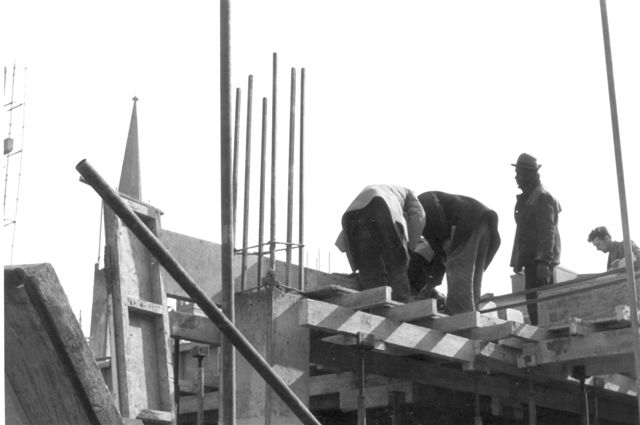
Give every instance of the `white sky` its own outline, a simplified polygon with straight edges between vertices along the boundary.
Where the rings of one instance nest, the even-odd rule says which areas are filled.
[[[472,1],[237,1],[232,1],[232,88],[242,87],[245,111],[247,75],[254,74],[252,187],[258,188],[261,97],[271,97],[271,53],[279,53],[279,72],[278,185],[279,219],[286,218],[286,182],[290,67],[307,68],[305,241],[309,252],[308,265],[328,271],[330,254],[332,271],[349,272],[346,258],[333,247],[344,209],[366,184],[395,183],[420,192],[436,189],[475,197],[499,213],[502,246],[485,276],[483,292],[510,292],[509,261],[515,226],[512,215],[517,190],[512,164],[523,150],[539,158],[543,183],[561,203],[562,266],[580,273],[604,271],[606,258],[585,241],[593,226],[607,225],[615,240],[622,237],[599,4],[598,0]],[[218,2],[206,2],[118,1],[101,4],[76,1],[5,1],[0,9],[0,64],[11,68],[16,62],[19,78],[27,66],[25,148],[13,263],[52,262],[75,311],[82,310],[84,330],[88,331],[94,266],[98,254],[99,198],[88,186],[79,183],[74,164],[86,157],[112,186],[117,186],[134,95],[138,96],[143,199],[164,211],[163,228],[219,242],[219,35]],[[631,232],[638,237],[640,171],[636,165],[640,152],[640,25],[640,3],[633,0],[611,0],[608,7]],[[257,220],[250,224],[250,245],[257,243]],[[278,221],[278,240],[285,241],[286,223]],[[21,112],[14,114],[14,139],[22,120]],[[258,197],[253,196],[251,208],[255,213]],[[6,132],[8,117],[4,113],[2,128]],[[243,111],[242,140],[246,137]]]

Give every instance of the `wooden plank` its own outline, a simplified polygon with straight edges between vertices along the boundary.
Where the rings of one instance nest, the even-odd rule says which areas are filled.
[[[474,360],[475,356],[472,340],[443,332],[406,323],[394,321],[383,317],[353,310],[316,300],[303,299],[300,305],[300,325],[337,333],[356,335],[360,333],[372,335],[386,344],[412,350],[414,352],[451,360],[470,362]],[[502,358],[504,349],[496,345],[489,356],[495,358]]]
[[[171,336],[175,338],[217,346],[221,344],[221,335],[219,329],[213,324],[209,318],[205,316],[195,315],[174,311],[170,311],[169,316]]]
[[[352,288],[334,284],[329,284],[326,286],[315,287],[313,290],[305,291],[304,295],[309,298],[321,300],[325,300],[336,296],[347,294],[351,294],[359,292],[358,290]]]
[[[379,287],[373,288],[357,292],[335,296],[324,300],[326,302],[350,308],[355,310],[368,309],[388,305],[397,304],[391,297],[392,291],[390,286],[381,286]]]
[[[359,338],[358,336],[344,335],[337,334],[322,338],[322,341],[334,344],[347,346],[358,347],[365,349],[369,349],[393,355],[406,356],[414,353],[410,350],[388,345],[382,341],[370,336],[369,337]]]
[[[143,300],[129,296],[127,299],[127,305],[132,312],[154,316],[162,316],[164,310],[162,305],[155,303]]]
[[[530,343],[525,345],[523,352],[521,364],[522,367],[561,362],[579,361],[592,358],[604,359],[609,356],[632,353],[634,348],[633,339],[633,332],[631,328],[598,332],[580,337],[567,337],[548,340],[538,343]]]
[[[171,424],[173,419],[173,413],[170,411],[162,411],[150,409],[142,409],[135,418],[141,420],[145,423],[162,424]]]
[[[540,341],[549,338],[549,332],[545,329],[530,325],[511,321],[468,330],[464,335],[470,338],[488,341],[496,341],[511,338],[515,338],[527,341]]]
[[[475,311],[473,311],[464,313],[422,321],[421,324],[430,328],[446,332],[451,332],[462,331],[470,329],[495,325],[505,323],[504,320]]]
[[[5,342],[5,381],[13,400],[24,406],[22,412],[29,417],[29,423],[64,423],[123,424],[119,414],[72,309],[53,269],[49,264],[5,267],[4,286],[5,302],[4,306]],[[8,409],[14,413],[22,409]]]
[[[424,300],[416,301],[391,307],[388,311],[379,313],[392,320],[408,322],[411,322],[424,319],[432,318],[439,315],[437,308],[437,300],[429,298]]]

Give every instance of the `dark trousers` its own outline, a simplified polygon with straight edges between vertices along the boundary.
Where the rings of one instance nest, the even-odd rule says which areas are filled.
[[[524,267],[525,285],[526,290],[550,285],[554,283],[553,272],[553,267],[551,270],[551,277],[547,280],[543,277],[538,277],[537,272],[537,266],[535,262]],[[530,321],[530,324],[534,325],[538,325],[538,312],[537,303],[526,304]],[[526,294],[526,301],[537,300],[537,292]]]
[[[392,286],[392,299],[403,302],[409,300],[410,287],[407,272],[407,253],[406,248],[400,239],[385,202],[380,198],[376,197],[363,209],[346,213],[343,218],[343,227],[346,231],[348,237],[351,254],[355,267],[359,272],[359,276],[362,289],[368,289],[381,286]]]

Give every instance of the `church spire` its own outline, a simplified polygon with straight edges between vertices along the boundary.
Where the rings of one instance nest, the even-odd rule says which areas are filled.
[[[118,187],[119,191],[137,200],[141,200],[141,184],[140,167],[138,137],[137,112],[136,106],[138,98],[133,96],[133,107],[123,162],[119,185]]]

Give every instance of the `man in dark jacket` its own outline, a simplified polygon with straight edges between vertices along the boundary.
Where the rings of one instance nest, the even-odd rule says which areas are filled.
[[[525,289],[531,289],[553,284],[553,268],[559,264],[561,248],[560,237],[558,229],[558,218],[561,208],[559,202],[541,185],[537,158],[523,152],[519,157],[516,164],[511,164],[515,167],[516,175],[515,180],[522,193],[518,195],[514,213],[515,219],[517,225],[511,260],[511,265],[515,273],[521,273],[524,268]],[[538,325],[538,313],[537,304],[533,303],[527,305],[530,321],[534,325]],[[526,295],[527,300],[533,300],[537,298],[536,292]]]
[[[480,298],[483,273],[491,262],[500,244],[500,238],[497,226],[498,222],[497,214],[480,202],[470,197],[435,191],[421,193],[418,198],[426,214],[426,224],[422,234],[433,250],[434,256],[429,266],[426,281],[420,281],[410,274],[413,285],[422,286],[420,297],[431,295],[434,287],[440,284],[446,271],[447,281],[447,295],[445,311],[451,315],[476,310]]]

